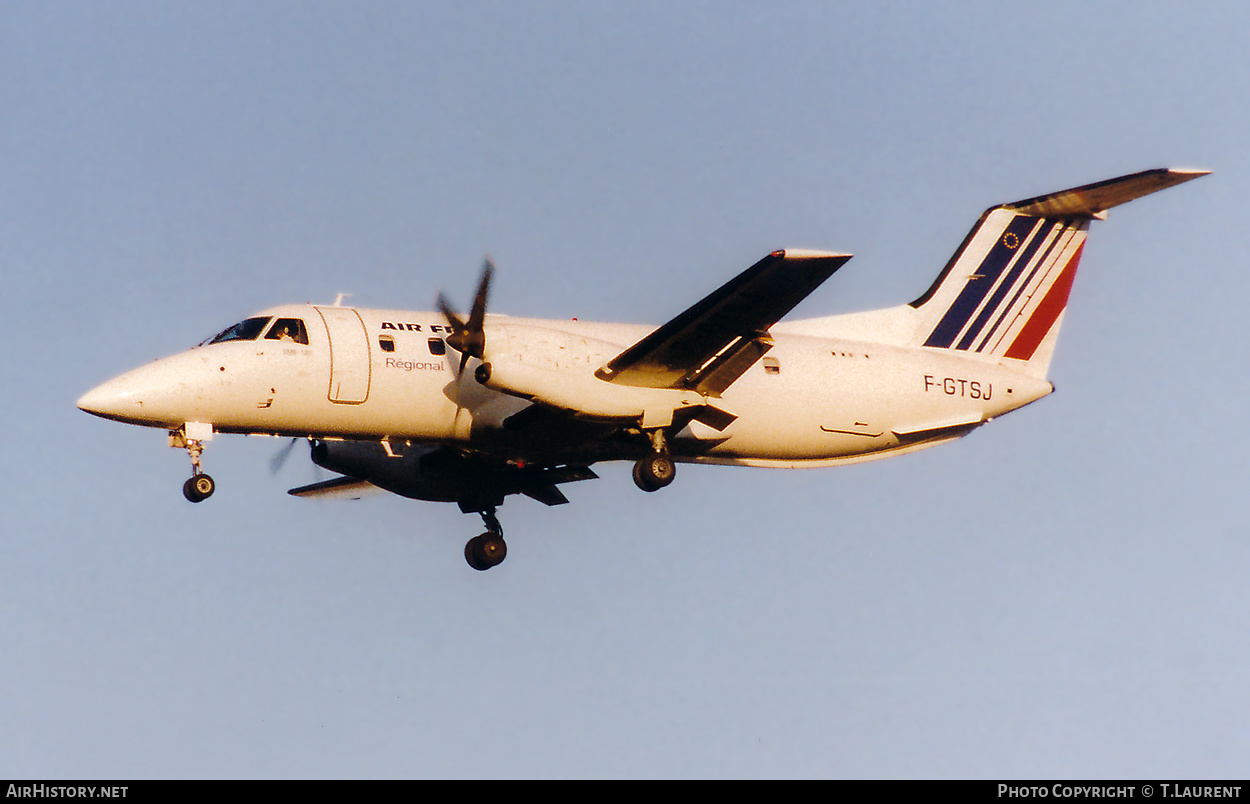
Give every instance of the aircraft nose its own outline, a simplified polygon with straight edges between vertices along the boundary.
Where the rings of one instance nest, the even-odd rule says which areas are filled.
[[[115,377],[91,389],[78,400],[77,406],[86,412],[109,419],[135,424],[151,426],[163,426],[193,419],[184,408],[188,396],[186,379],[189,375],[189,363],[184,356],[175,356],[157,361]]]
[[[110,380],[90,390],[78,399],[76,407],[88,413],[110,419],[124,419],[133,417],[141,411],[142,402],[115,380]]]

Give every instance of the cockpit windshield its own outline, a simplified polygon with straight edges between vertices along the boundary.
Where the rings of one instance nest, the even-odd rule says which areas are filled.
[[[304,345],[308,345],[307,333],[303,321],[297,318],[279,318],[265,336],[265,340],[275,340],[295,343]]]
[[[226,341],[247,340],[256,340],[271,319],[270,317],[252,317],[232,326],[200,345],[221,343]]]

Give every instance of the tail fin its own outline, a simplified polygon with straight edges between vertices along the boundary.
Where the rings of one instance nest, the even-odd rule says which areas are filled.
[[[1207,171],[1155,169],[991,208],[984,213],[930,289],[910,305],[920,314],[919,342],[926,347],[954,350],[1006,362],[1018,361],[1023,369],[1039,377],[1045,377],[1091,219],[1106,219],[1106,210],[1134,199],[1206,175]]]

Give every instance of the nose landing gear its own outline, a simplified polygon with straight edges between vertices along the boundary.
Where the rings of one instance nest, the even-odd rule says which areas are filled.
[[[465,547],[465,558],[470,567],[479,571],[484,571],[498,565],[507,557],[507,545],[503,538],[502,527],[495,515],[494,507],[480,512],[487,531],[469,540]]]
[[[171,447],[180,447],[186,449],[192,463],[193,475],[183,484],[183,495],[189,502],[198,503],[210,497],[215,492],[215,480],[201,470],[201,457],[203,450],[203,443],[212,437],[212,426],[198,423],[187,423],[183,428],[170,432],[169,442]]]

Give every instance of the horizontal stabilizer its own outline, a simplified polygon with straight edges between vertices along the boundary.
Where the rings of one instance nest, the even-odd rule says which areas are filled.
[[[527,489],[522,493],[531,498],[548,506],[566,504],[570,501],[553,483],[552,485],[540,486],[536,485]]]
[[[1187,169],[1152,169],[1133,174],[1044,195],[1002,206],[1026,215],[1050,218],[1083,217],[1101,217],[1106,210],[1143,196],[1207,175],[1210,171]]]
[[[349,477],[340,477],[288,490],[288,494],[303,498],[318,498],[359,499],[364,495],[376,492],[380,489],[367,481]]]

